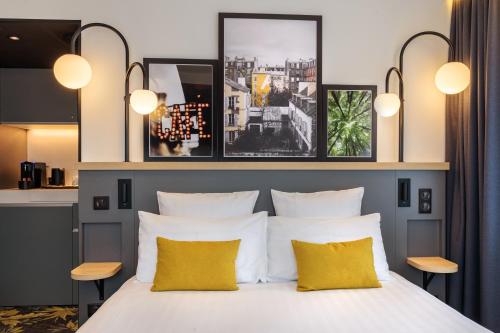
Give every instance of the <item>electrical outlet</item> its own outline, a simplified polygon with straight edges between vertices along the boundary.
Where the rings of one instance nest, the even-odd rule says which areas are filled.
[[[419,213],[422,214],[431,214],[432,210],[432,189],[428,188],[421,188],[423,189],[419,189]]]
[[[96,210],[109,210],[109,196],[94,196],[93,199],[93,209]]]

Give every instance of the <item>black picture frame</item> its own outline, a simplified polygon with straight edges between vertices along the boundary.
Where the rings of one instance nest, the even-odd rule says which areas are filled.
[[[155,64],[191,65],[205,65],[212,66],[212,99],[210,104],[211,112],[210,123],[211,121],[211,156],[150,156],[150,115],[143,115],[144,141],[143,145],[144,147],[144,162],[152,162],[179,161],[186,162],[215,161],[218,159],[218,146],[217,142],[218,132],[218,118],[217,116],[219,108],[219,65],[218,60],[212,59],[194,59],[172,58],[144,58],[143,62],[145,69],[145,87],[149,90],[150,82],[150,65]],[[194,101],[185,101],[189,103]],[[168,97],[167,95],[167,105],[168,103]]]
[[[322,101],[322,38],[322,16],[318,15],[299,15],[277,14],[236,13],[219,13],[219,102],[220,108],[218,114],[218,148],[219,160],[224,161],[315,161],[324,160],[323,132]],[[316,152],[315,156],[308,157],[300,156],[278,156],[274,157],[264,156],[225,156],[225,131],[224,116],[225,112],[224,108],[225,60],[224,50],[225,46],[224,35],[225,26],[224,21],[227,19],[247,19],[280,20],[292,20],[311,21],[315,22],[316,30],[316,59],[316,139]]]
[[[322,133],[323,140],[321,144],[324,148],[324,160],[335,162],[377,162],[377,115],[374,108],[374,101],[377,95],[377,85],[355,85],[333,84],[327,84],[322,86],[322,99],[323,97],[322,106],[323,126]],[[330,91],[370,91],[371,95],[371,140],[370,144],[371,156],[328,156],[329,152],[328,143],[329,138],[328,127],[329,122],[328,107],[328,95]]]

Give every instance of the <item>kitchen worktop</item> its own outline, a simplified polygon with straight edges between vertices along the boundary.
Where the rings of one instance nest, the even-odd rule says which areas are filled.
[[[6,189],[0,190],[0,206],[72,206],[73,204],[78,202],[78,189],[54,189],[30,189],[26,190],[14,189]]]

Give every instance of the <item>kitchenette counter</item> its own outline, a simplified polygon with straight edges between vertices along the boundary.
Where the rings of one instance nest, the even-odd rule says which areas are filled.
[[[72,206],[73,204],[78,202],[78,189],[30,189],[26,190],[12,189],[4,189],[0,191],[0,206],[52,206],[50,207],[59,206]]]

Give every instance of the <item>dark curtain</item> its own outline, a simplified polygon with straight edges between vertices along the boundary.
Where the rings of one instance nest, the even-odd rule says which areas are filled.
[[[447,248],[449,258],[459,264],[459,272],[448,277],[448,303],[469,317],[496,332],[500,332],[500,0],[455,0],[453,5],[450,37],[456,48],[455,58],[467,64],[471,70],[471,84],[465,92],[447,98],[446,114],[447,122],[446,154],[451,166],[447,181]]]

